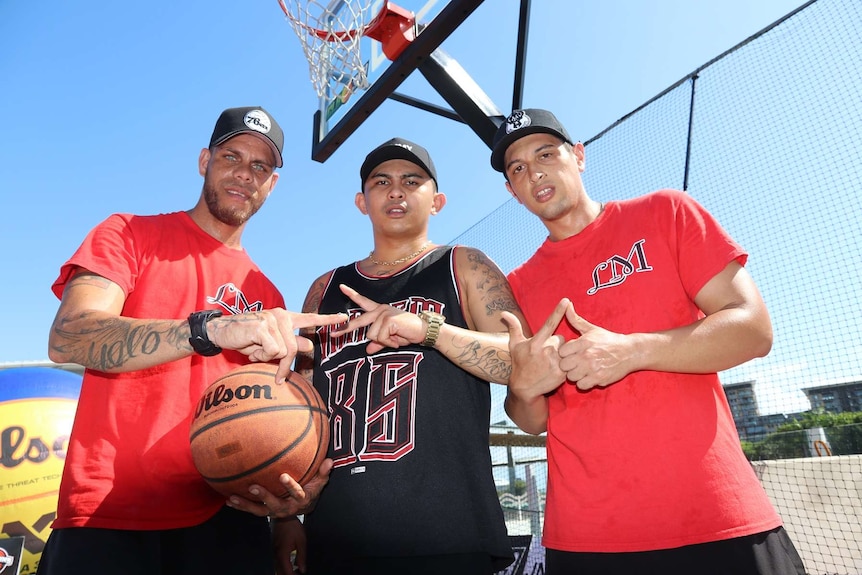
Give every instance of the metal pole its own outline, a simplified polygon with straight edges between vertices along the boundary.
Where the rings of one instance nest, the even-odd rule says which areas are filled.
[[[517,39],[516,55],[513,91],[512,110],[523,108],[523,96],[525,79],[526,59],[529,25],[530,6],[531,0],[521,0],[519,16],[519,27]]]
[[[688,191],[688,185],[690,165],[690,159],[692,143],[692,136],[694,115],[695,93],[696,81],[699,75],[695,74],[690,78],[691,85],[690,106],[688,128],[685,162],[684,172],[683,191]]]

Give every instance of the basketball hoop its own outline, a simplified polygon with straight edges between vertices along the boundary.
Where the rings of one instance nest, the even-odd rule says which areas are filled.
[[[314,0],[278,0],[300,42],[309,64],[310,78],[313,86],[319,97],[324,98],[339,94],[350,95],[355,89],[368,89],[367,63],[362,61],[360,39],[367,37],[380,41],[387,59],[394,60],[416,37],[415,18],[411,12],[385,1],[379,13],[372,19],[370,13],[375,0],[328,0],[321,2]]]

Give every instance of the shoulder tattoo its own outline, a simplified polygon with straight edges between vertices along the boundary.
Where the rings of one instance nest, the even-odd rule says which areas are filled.
[[[488,316],[502,311],[519,312],[519,307],[516,302],[510,286],[505,276],[495,263],[482,252],[470,247],[467,251],[469,281],[473,283],[480,296]]]

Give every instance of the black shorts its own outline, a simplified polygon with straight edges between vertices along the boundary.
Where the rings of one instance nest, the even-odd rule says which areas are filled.
[[[347,558],[339,557],[336,550],[332,550],[326,557],[308,557],[308,575],[490,575],[494,572],[492,559],[487,553],[469,553],[442,555],[403,557],[361,557]]]
[[[744,537],[665,550],[628,553],[585,553],[546,549],[546,575],[608,575],[612,574],[645,575],[805,575],[805,570],[801,559],[783,527],[774,530]]]
[[[224,506],[216,515],[202,524],[188,528],[148,531],[138,531],[77,527],[52,530],[42,554],[37,571],[37,575],[153,575],[218,575],[222,574],[273,575],[275,571],[271,537],[267,519],[229,508]]]

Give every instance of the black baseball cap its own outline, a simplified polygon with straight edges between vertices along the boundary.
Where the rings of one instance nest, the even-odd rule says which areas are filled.
[[[436,169],[428,151],[420,145],[401,138],[393,138],[377,147],[367,155],[360,169],[362,186],[375,168],[384,162],[395,159],[401,159],[409,161],[423,168],[435,182],[435,186],[439,187],[437,180]]]
[[[512,143],[525,136],[536,133],[546,133],[554,135],[570,144],[575,144],[564,127],[551,112],[541,109],[523,109],[513,111],[499,127],[494,137],[491,158],[491,167],[499,172],[505,172],[504,160],[505,152]]]
[[[224,110],[219,117],[214,128],[210,142],[210,147],[216,146],[237,135],[244,133],[257,134],[265,137],[272,149],[276,160],[276,167],[283,167],[282,153],[284,142],[284,135],[281,128],[272,116],[261,107],[238,107]]]

